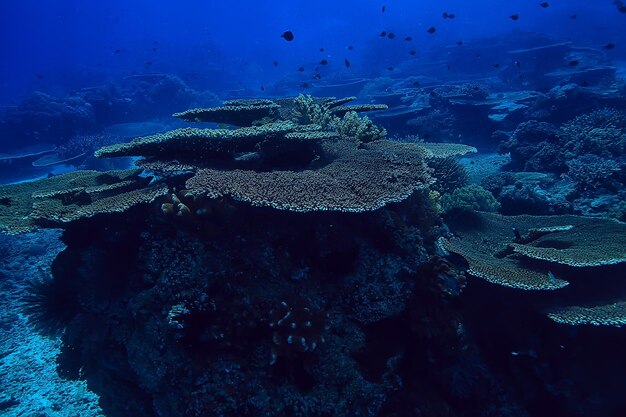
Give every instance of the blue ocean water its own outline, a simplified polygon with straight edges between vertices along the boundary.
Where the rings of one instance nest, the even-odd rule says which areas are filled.
[[[317,416],[626,416],[623,345],[626,341],[626,186],[626,4],[620,0],[334,1],[70,1],[0,0],[0,416]]]

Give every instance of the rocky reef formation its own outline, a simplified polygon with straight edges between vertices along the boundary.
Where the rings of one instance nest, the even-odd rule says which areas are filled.
[[[5,232],[22,233],[44,227],[62,228],[66,248],[54,259],[51,278],[34,284],[27,299],[32,321],[50,331],[62,329],[63,348],[58,359],[60,373],[66,377],[86,379],[107,415],[213,416],[298,416],[403,415],[408,409],[455,409],[464,416],[479,397],[496,409],[508,407],[510,401],[488,374],[481,377],[481,390],[439,371],[449,366],[462,367],[457,353],[466,342],[450,299],[459,294],[466,282],[445,260],[434,255],[441,220],[426,187],[433,181],[425,160],[470,149],[401,143],[380,139],[382,130],[350,111],[340,120],[324,102],[302,97],[280,101],[276,118],[236,129],[182,129],[137,139],[127,144],[106,146],[97,152],[98,157],[140,155],[139,166],[154,173],[148,177],[137,170],[105,172],[80,171],[22,185],[0,187],[1,224]],[[332,121],[328,124],[299,123],[299,119]],[[298,108],[298,101],[309,104],[307,113]]]

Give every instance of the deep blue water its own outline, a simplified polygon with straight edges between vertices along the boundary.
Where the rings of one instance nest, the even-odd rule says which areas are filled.
[[[2,23],[0,30],[0,103],[18,102],[28,93],[36,90],[61,94],[70,90],[94,86],[136,72],[164,72],[177,74],[191,83],[218,93],[245,88],[250,95],[261,95],[260,87],[288,81],[295,83],[310,79],[310,70],[323,58],[330,62],[323,76],[352,77],[385,75],[385,68],[397,65],[409,59],[421,60],[434,50],[443,53],[459,39],[465,42],[484,37],[498,37],[528,31],[596,47],[612,42],[617,45],[611,56],[616,62],[626,59],[625,36],[622,29],[626,15],[618,12],[612,1],[554,0],[545,9],[533,0],[501,1],[497,0],[465,1],[348,1],[283,2],[238,1],[234,4],[200,0],[170,1],[110,1],[97,3],[76,1],[41,2],[26,0],[18,2],[4,1],[0,4]],[[393,31],[397,37],[392,43],[378,37],[380,31]],[[279,37],[286,29],[295,32],[294,42],[287,43]],[[442,20],[443,11],[456,14],[454,19]],[[431,36],[425,31],[433,25],[438,31]],[[418,52],[413,58],[405,54],[411,48]],[[352,63],[348,70],[343,65],[344,57]],[[302,74],[295,72],[301,65],[308,70]],[[414,38],[411,44],[402,40],[406,35]],[[508,17],[514,14],[521,16],[517,22]],[[146,61],[153,64],[145,69]]]

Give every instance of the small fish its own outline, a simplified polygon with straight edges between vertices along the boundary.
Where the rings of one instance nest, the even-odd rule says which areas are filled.
[[[456,45],[461,46],[463,45],[463,41],[461,40],[460,40],[456,42]]]
[[[323,59],[319,62],[321,66],[322,65],[327,65],[328,63],[329,62],[325,59]]]
[[[451,66],[449,65],[447,65],[447,70],[450,70],[451,68]]]
[[[347,47],[348,50],[353,50],[354,49],[353,46],[349,45]]]
[[[310,87],[309,83],[305,82],[303,82],[300,86],[303,88],[308,88]]]
[[[305,68],[302,66],[300,67],[299,67],[297,71],[302,72],[304,72]]]
[[[391,32],[390,31],[387,35],[387,38],[392,39],[396,38],[395,37],[395,34]]]
[[[521,63],[519,61],[515,61],[515,65],[518,67],[521,67]]]
[[[260,87],[261,91],[265,91],[265,88],[262,84]]]
[[[500,66],[501,65],[497,63],[492,65],[494,68],[499,68]]]
[[[476,54],[475,57],[476,58],[478,59],[481,58],[481,54]]]
[[[323,47],[319,48],[319,50],[320,52],[324,52],[325,51]]]
[[[432,34],[436,32],[436,28],[435,27],[431,27],[426,31],[430,34]]]
[[[626,6],[620,6],[618,9],[618,11],[622,13],[626,13]]]
[[[158,45],[158,41],[156,40],[152,43],[156,45],[157,43]]]
[[[411,50],[410,52],[409,50],[409,54],[413,56],[417,55],[416,54],[416,51],[415,50]]]
[[[513,19],[511,20],[515,21],[519,20],[519,16],[518,14],[514,14],[510,16],[509,15],[510,19]]]
[[[416,87],[419,87],[420,86],[420,82],[418,81],[413,81],[411,84]]]
[[[37,78],[41,80],[42,78],[43,80],[43,75],[41,74],[37,74]]]
[[[445,19],[453,19],[455,18],[455,14],[452,14],[447,12],[443,12],[442,17]]]
[[[384,4],[381,9],[381,11],[383,14],[386,10],[386,6]]]
[[[575,14],[573,15],[571,15],[570,18],[571,20],[575,20],[577,19],[577,15]]]
[[[157,50],[157,48],[152,48],[152,52],[156,52]]]
[[[579,65],[580,62],[577,60],[573,60],[568,63],[568,66],[574,67],[578,65]]]
[[[344,63],[347,69],[348,68],[349,68],[351,64],[350,65],[350,61],[346,58],[344,58]]]
[[[548,277],[551,283],[553,283],[553,284],[557,282],[557,280],[554,274],[550,271],[548,271]]]
[[[152,62],[150,61],[148,61],[143,65],[148,66],[152,65]]]
[[[276,67],[277,67],[279,63],[277,62],[279,61],[273,61],[273,66]]]
[[[379,36],[381,37],[385,37],[387,36],[387,32],[386,31],[382,31]]]
[[[289,31],[286,31],[280,36],[284,39],[289,42],[293,40],[294,39],[294,35],[292,31],[288,30]]]
[[[391,66],[390,66],[386,68],[388,71],[392,71],[395,69]]]
[[[118,54],[122,51],[119,49],[115,49],[114,52],[116,54]]]
[[[411,36],[407,36],[403,39],[406,41],[412,41],[412,37]]]
[[[615,45],[612,43],[607,43],[604,47],[604,49],[609,50],[611,50],[615,48]]]
[[[547,2],[544,2],[540,3],[540,5],[542,8],[546,8],[549,7],[549,3]]]

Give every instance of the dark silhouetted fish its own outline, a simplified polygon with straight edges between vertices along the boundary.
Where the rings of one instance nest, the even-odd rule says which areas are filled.
[[[386,31],[382,31],[379,36],[381,37],[385,37],[387,36],[387,32]]]
[[[542,8],[546,8],[549,7],[549,3],[547,2],[544,2],[540,3],[540,5]]]
[[[493,64],[494,69],[495,68],[499,68],[500,66],[500,64],[496,63],[497,64]]]
[[[518,67],[521,67],[521,63],[519,61],[515,61],[515,65]]]
[[[273,61],[274,68],[275,67],[279,66],[278,65],[278,62],[277,61]]]
[[[381,11],[383,14],[386,10],[386,6],[384,4],[381,9]]]
[[[390,66],[386,68],[388,71],[393,71],[394,69],[394,68]]]
[[[323,47],[321,48],[319,48],[320,53],[321,52],[324,52],[325,51]]]
[[[577,60],[573,60],[568,63],[569,66],[574,67],[578,65],[579,65],[580,62]]]
[[[455,43],[459,46],[463,45],[463,41],[460,40]]]
[[[350,65],[350,61],[346,58],[344,58],[344,63],[347,69],[348,68],[349,68],[351,64]]]
[[[297,71],[302,72],[304,72],[305,68],[301,66],[302,67],[299,67]]]
[[[115,49],[114,52],[116,54],[118,54],[122,51],[119,49]]]
[[[453,19],[455,18],[455,14],[452,14],[447,12],[443,12],[442,17],[445,19]]]
[[[436,28],[435,27],[431,27],[426,31],[430,34],[432,34],[436,32]]]
[[[395,34],[391,32],[390,31],[387,35],[387,38],[392,39],[396,38],[395,37]]]
[[[607,43],[604,47],[604,49],[610,50],[615,48],[615,45],[612,43]]]
[[[157,50],[157,48],[152,48],[152,52],[156,52]]]
[[[294,39],[294,35],[292,31],[286,31],[280,36],[287,41],[291,41]]]
[[[510,20],[511,18],[514,22],[515,21],[519,20],[519,16],[518,14],[514,14],[510,16]]]
[[[322,65],[327,65],[328,63],[329,62],[325,59],[323,59],[319,62],[321,66]]]
[[[418,87],[420,86],[420,82],[418,81],[413,81],[412,83],[411,81],[411,85],[416,86],[414,87]]]
[[[308,84],[310,83],[304,82],[300,85],[303,88],[309,88],[310,85]]]
[[[411,36],[407,36],[403,39],[406,41],[412,41],[412,37]]]
[[[414,56],[416,55],[416,51],[415,50],[411,50],[410,52],[409,50],[409,54]]]
[[[575,14],[573,15],[572,16],[571,14],[570,19],[575,20],[577,19],[577,15]]]
[[[354,49],[353,46],[349,45],[350,46],[347,46],[348,51],[349,50],[353,50]]]
[[[265,91],[265,88],[262,84],[260,88],[262,90],[260,91]]]

